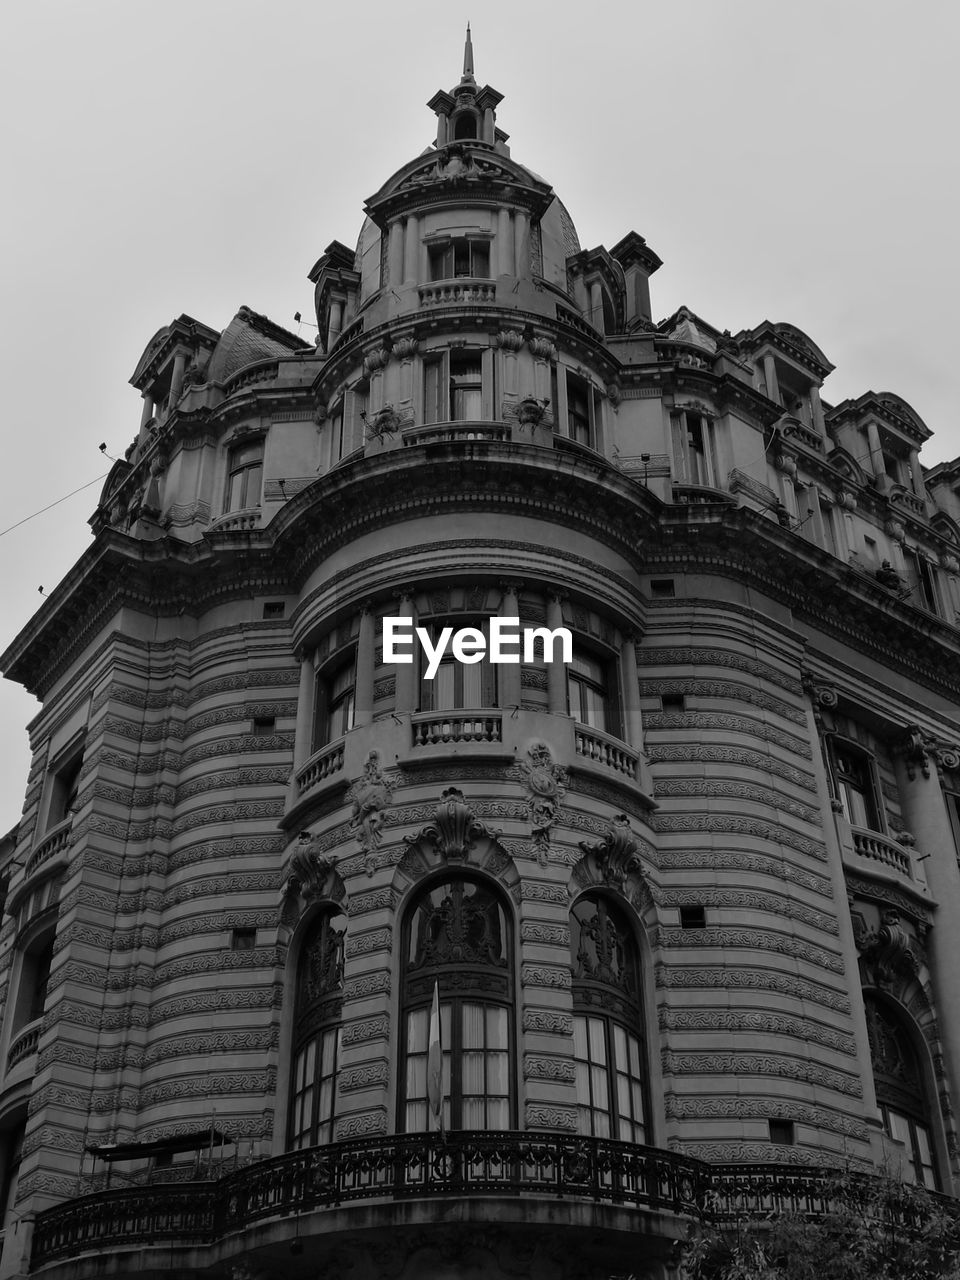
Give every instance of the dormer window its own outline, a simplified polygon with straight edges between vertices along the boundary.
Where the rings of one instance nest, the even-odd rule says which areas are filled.
[[[459,278],[471,278],[490,279],[490,250],[488,241],[479,240],[459,239],[430,247],[429,251],[430,273],[431,281]]]

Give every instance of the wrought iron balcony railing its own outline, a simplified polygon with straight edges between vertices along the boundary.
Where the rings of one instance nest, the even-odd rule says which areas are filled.
[[[140,1248],[174,1240],[185,1247],[211,1244],[267,1219],[281,1219],[363,1200],[400,1201],[436,1196],[474,1197],[492,1195],[594,1203],[716,1222],[735,1220],[768,1221],[785,1212],[820,1218],[861,1195],[866,1204],[879,1183],[867,1174],[844,1175],[837,1168],[762,1164],[712,1164],[665,1150],[599,1138],[545,1133],[460,1131],[447,1134],[411,1134],[338,1143],[257,1162],[214,1181],[157,1185],[89,1194],[39,1213],[35,1222],[31,1268],[88,1252],[100,1255],[110,1247]],[[907,1200],[898,1212],[906,1230],[917,1227]],[[956,1202],[937,1196],[944,1205],[956,1208]]]
[[[287,1216],[364,1199],[397,1200],[430,1196],[537,1195],[559,1200],[578,1199],[679,1214],[695,1214],[702,1199],[705,1164],[664,1150],[602,1139],[543,1133],[461,1131],[447,1134],[411,1134],[333,1144],[256,1163],[211,1183],[175,1184],[101,1192],[69,1201],[38,1214],[33,1238],[32,1267],[85,1252],[176,1239],[185,1244],[203,1244],[238,1231],[259,1220]]]

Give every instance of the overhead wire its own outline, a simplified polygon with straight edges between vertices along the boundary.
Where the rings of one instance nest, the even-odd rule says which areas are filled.
[[[107,472],[97,477],[35,512],[18,521],[0,532],[0,538],[33,519],[95,484],[105,479],[111,473]]]

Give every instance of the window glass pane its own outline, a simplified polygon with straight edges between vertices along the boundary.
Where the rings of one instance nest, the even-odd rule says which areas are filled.
[[[488,1007],[486,1011],[487,1035],[487,1044],[491,1047],[507,1047],[507,1030],[508,1022],[506,1009],[501,1007]]]
[[[419,1009],[408,1013],[407,1039],[408,1050],[412,1052],[417,1051],[426,1051],[428,1046],[429,1014],[429,1009]]]
[[[464,1094],[482,1094],[484,1090],[484,1056],[482,1052],[474,1051],[465,1051],[462,1056],[462,1086]]]
[[[484,1043],[484,1008],[480,1005],[464,1005],[463,1010],[463,1045],[465,1049],[483,1047]]]
[[[593,1062],[606,1063],[606,1049],[603,1022],[597,1019],[589,1019],[590,1058]]]
[[[507,1053],[492,1053],[487,1056],[486,1089],[488,1096],[495,1095],[505,1095],[509,1094],[508,1057]]]
[[[574,1053],[576,1058],[583,1059],[587,1059],[587,1047],[586,1018],[577,1015],[574,1019]]]
[[[305,1064],[304,1079],[306,1083],[312,1082],[315,1071],[316,1059],[316,1050],[317,1046],[315,1038],[310,1041],[305,1054]]]
[[[483,706],[482,687],[483,663],[462,666],[463,695],[462,700],[462,706],[466,708],[478,708]]]

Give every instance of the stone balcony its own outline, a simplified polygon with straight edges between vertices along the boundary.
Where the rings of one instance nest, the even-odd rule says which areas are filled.
[[[929,900],[929,891],[923,869],[923,860],[909,844],[896,841],[881,833],[871,830],[847,825],[842,818],[839,823],[845,868],[882,881],[898,884]]]

